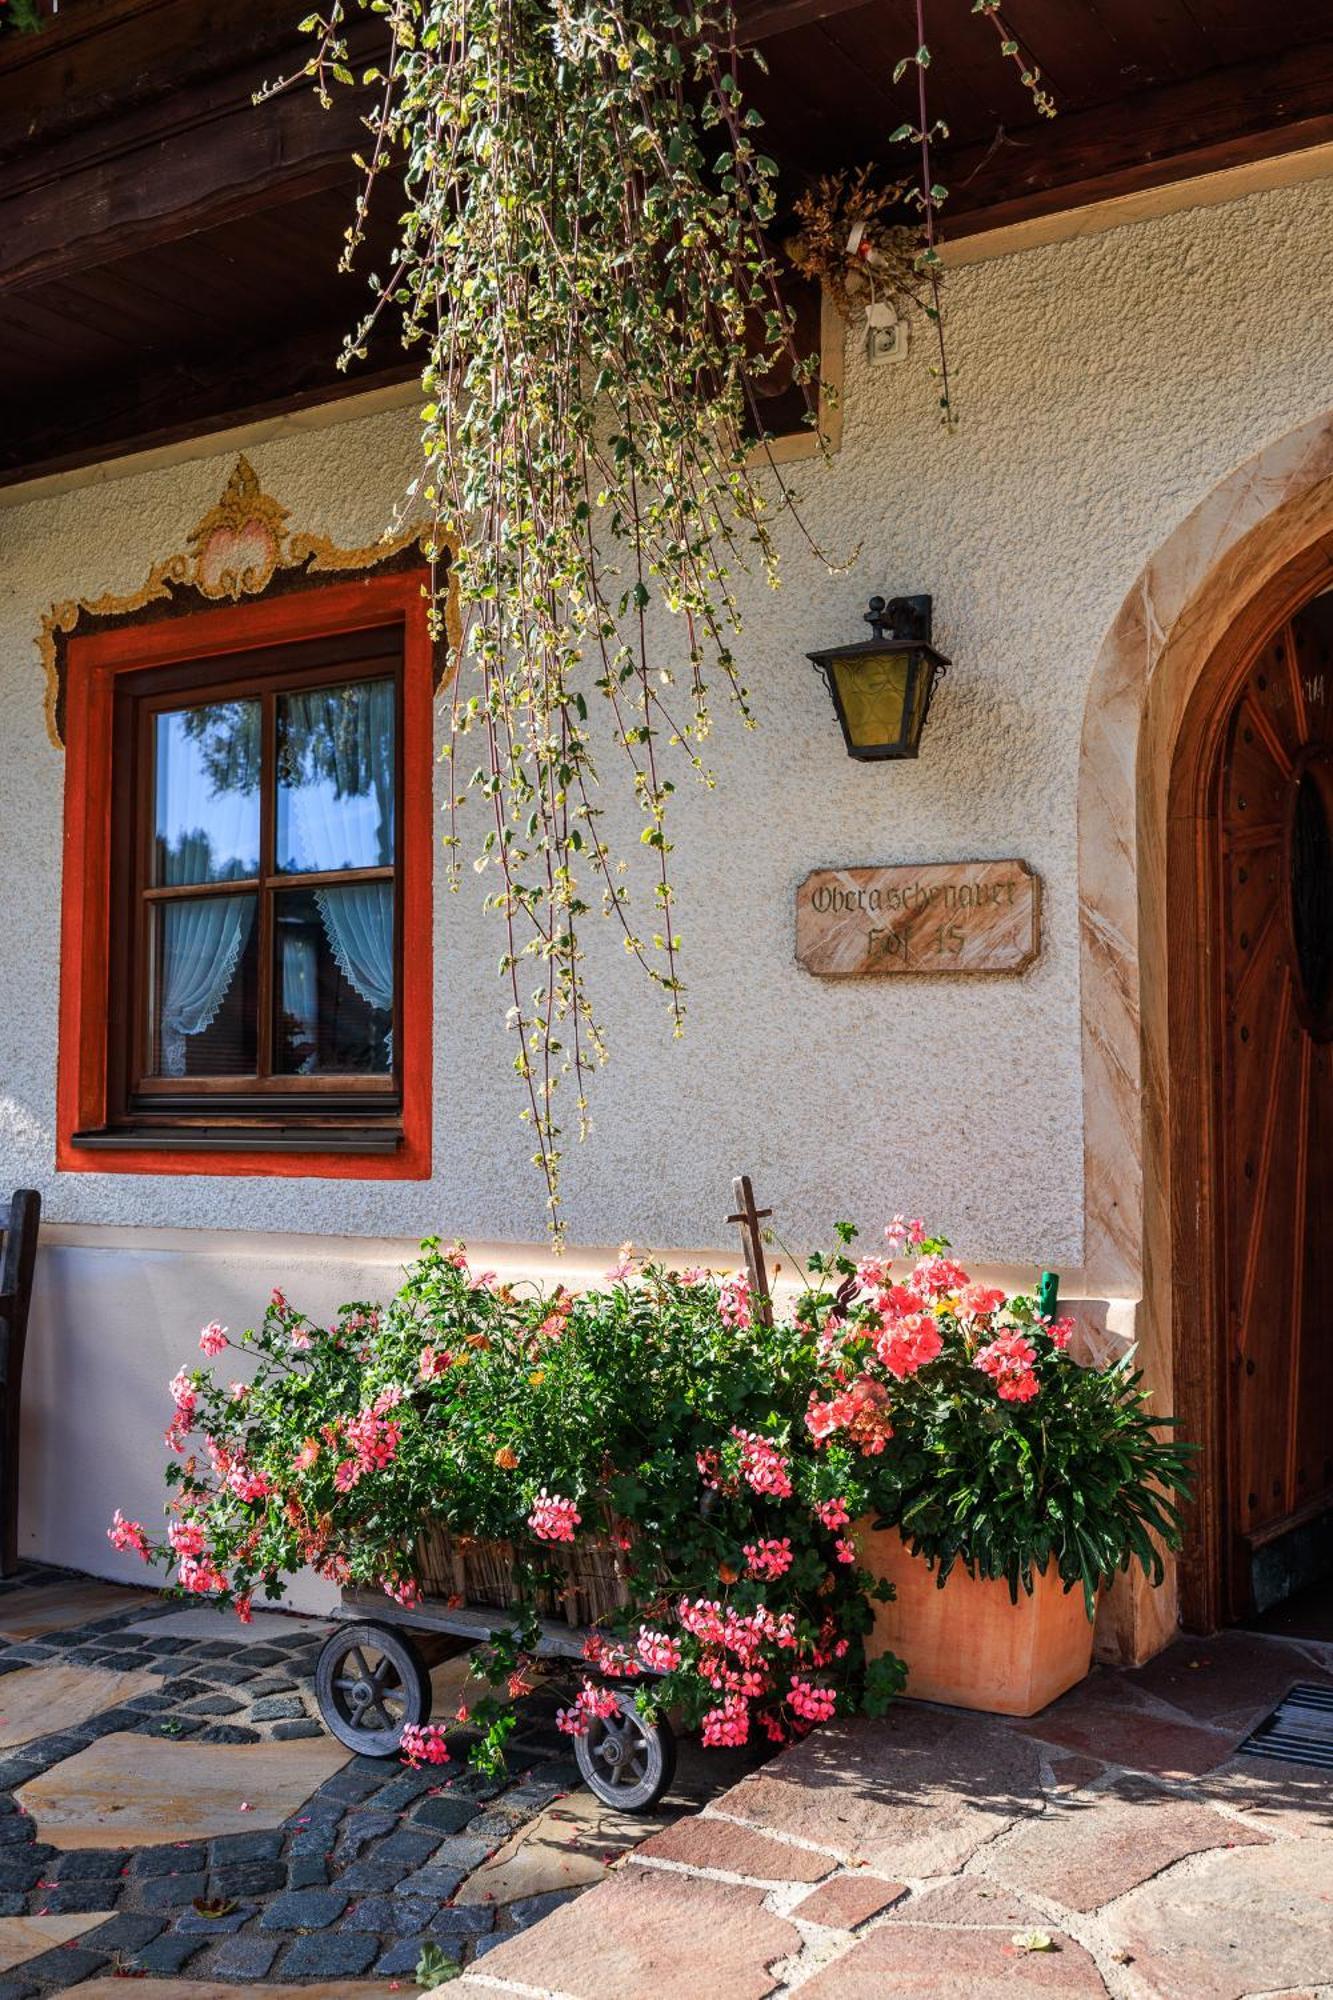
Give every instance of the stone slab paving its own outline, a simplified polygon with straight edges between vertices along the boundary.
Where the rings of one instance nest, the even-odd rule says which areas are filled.
[[[0,1639],[20,1642],[132,1610],[148,1609],[154,1602],[154,1594],[84,1579],[63,1578],[53,1571],[26,1585],[21,1581],[0,1595]]]
[[[141,1735],[118,1731],[98,1739],[15,1790],[15,1805],[35,1821],[37,1839],[61,1850],[143,1847],[164,1842],[190,1842],[230,1834],[242,1836],[281,1826],[321,1784],[337,1775],[348,1761],[347,1752],[328,1737],[270,1743],[258,1770],[250,1746],[200,1743],[159,1738],[145,1742]]]
[[[54,1664],[22,1668],[4,1676],[0,1691],[0,1749],[11,1749],[41,1736],[72,1729],[100,1713],[159,1688],[161,1682],[149,1671],[118,1672],[86,1666]]]
[[[298,1984],[274,1984],[260,1981],[243,1989],[248,2000],[387,2000],[387,1996],[403,1991],[400,1983],[393,1981],[359,1981],[349,1986],[345,1981]],[[238,1989],[232,1984],[209,1981],[169,1979],[155,1982],[147,1989],[152,2000],[239,2000]],[[124,1978],[114,1976],[87,1981],[79,1987],[80,2000],[127,2000]]]
[[[470,1987],[541,1993],[554,1990],[575,2000],[741,2000],[760,2000],[774,1989],[769,1968],[800,1949],[800,1934],[792,1923],[768,1908],[762,1890],[654,1869],[626,1869],[577,1902],[560,1907],[538,1926],[500,1946],[458,1984],[436,1990],[458,1996]]]
[[[101,2000],[138,1977],[159,2000],[334,2000],[411,1990],[425,1942],[465,1970],[448,1988],[591,2000],[749,2000],[807,1991],[813,2000],[940,2000],[1047,1993],[1073,2000],[1244,2000],[1333,1995],[1333,1788],[1325,1774],[1236,1757],[1238,1739],[1298,1680],[1333,1680],[1333,1648],[1241,1634],[1179,1647],[1135,1676],[1103,1672],[1029,1723],[902,1703],[881,1723],[825,1728],[779,1759],[682,1746],[677,1785],[653,1822],[611,1811],[584,1792],[552,1714],[562,1695],[545,1687],[526,1700],[505,1777],[489,1782],[466,1770],[467,1730],[452,1732],[453,1765],[423,1772],[348,1754],[320,1726],[311,1681],[328,1622],[264,1613],[247,1629],[211,1612],[46,1571],[0,1588],[0,1659],[0,1714],[26,1718],[0,1754],[0,2000],[37,2000],[73,1988]],[[448,1717],[468,1691],[469,1661],[462,1653],[433,1670],[438,1713]],[[50,1712],[31,1697],[34,1675],[49,1676]]]
[[[55,1915],[0,1918],[0,1972],[53,1947],[69,1942],[102,1920],[95,1914],[61,1916]]]
[[[504,1812],[491,1810],[484,1821],[489,1832],[509,1834],[493,1854],[485,1860],[459,1889],[455,1899],[459,1905],[511,1905],[533,1896],[583,1887],[602,1879],[608,1867],[643,1840],[660,1821],[627,1814],[606,1807],[589,1791],[581,1790],[552,1803],[516,1833],[506,1826]]]
[[[883,1721],[827,1727],[619,1860],[605,1882],[514,1938],[499,1939],[446,1991],[527,1995],[529,2000],[758,2000],[798,1994],[805,2000],[1008,2000],[1027,1994],[1077,2000],[1333,2000],[1333,1782],[1326,1773],[1235,1756],[1238,1741],[1296,1680],[1333,1681],[1333,1647],[1238,1634],[1181,1643],[1137,1675],[1105,1670],[1031,1721],[1009,1721],[903,1702]]]
[[[649,1822],[603,1809],[580,1785],[569,1742],[553,1725],[568,1690],[543,1685],[524,1701],[503,1776],[491,1781],[467,1770],[468,1730],[450,1732],[451,1765],[413,1773],[399,1761],[356,1757],[325,1734],[312,1687],[329,1621],[260,1612],[248,1627],[203,1607],[34,1567],[0,1589],[0,1643],[0,1713],[11,1737],[0,1743],[0,2000],[39,2000],[75,1987],[90,2000],[139,1978],[157,2000],[213,2000],[222,1994],[350,2000],[415,1989],[415,1969],[427,1942],[460,1967],[530,1928],[602,1878],[648,1830],[667,1825],[752,1768],[757,1757],[682,1749],[680,1776],[663,1810]],[[480,1688],[464,1651],[431,1671],[436,1716],[446,1720]]]

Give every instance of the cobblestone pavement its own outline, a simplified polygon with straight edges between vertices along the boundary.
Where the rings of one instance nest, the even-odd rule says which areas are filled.
[[[1235,1755],[1240,1741],[1298,1680],[1333,1687],[1333,1645],[1234,1633],[1181,1642],[1137,1673],[1103,1670],[1031,1721],[1018,1722],[903,1701],[882,1722],[827,1726],[628,1855],[606,1882],[532,1931],[505,1940],[446,1990],[453,1997],[520,1993],[530,2000],[752,2000],[798,1994],[808,2000],[1333,2000],[1333,1776],[1317,1769]]]
[[[738,1768],[695,1756],[659,1815],[635,1821],[604,1811],[580,1784],[568,1741],[553,1728],[554,1689],[539,1690],[525,1702],[504,1780],[488,1781],[465,1768],[467,1732],[450,1738],[455,1763],[421,1772],[345,1752],[318,1722],[311,1678],[329,1623],[257,1613],[253,1628],[181,1612],[180,1602],[33,1569],[0,1587],[0,2000],[27,2000],[89,1982],[90,2000],[110,1976],[166,1979],[172,1997],[322,1982],[319,1993],[354,1996],[415,1989],[414,1972],[427,1941],[453,1963],[473,1962],[583,1891],[644,1834],[697,1807],[710,1787],[731,1782]]]

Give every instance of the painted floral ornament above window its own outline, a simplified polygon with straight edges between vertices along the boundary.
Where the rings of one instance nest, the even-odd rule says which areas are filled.
[[[205,597],[237,599],[244,594],[258,594],[268,585],[281,556],[289,510],[262,492],[259,479],[246,458],[241,455],[218,503],[207,512],[187,539],[194,554],[193,586]]]
[[[64,748],[65,666],[68,640],[91,631],[183,614],[211,603],[239,600],[307,586],[310,582],[433,563],[437,572],[435,596],[444,596],[446,629],[435,678],[442,679],[447,655],[459,645],[459,621],[454,591],[439,592],[438,570],[449,565],[451,552],[439,542],[435,528],[421,522],[362,547],[343,547],[321,534],[289,531],[290,510],[266,492],[248,459],[240,454],[220,496],[185,537],[185,549],[154,561],[141,588],[122,596],[110,591],[97,598],[78,598],[55,604],[44,614],[37,642],[46,680],[45,706],[48,735],[55,749]]]

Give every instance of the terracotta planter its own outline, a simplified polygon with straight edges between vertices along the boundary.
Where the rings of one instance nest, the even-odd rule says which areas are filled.
[[[1084,1678],[1090,1669],[1093,1633],[1080,1588],[1066,1594],[1053,1565],[1013,1605],[1006,1582],[975,1579],[959,1564],[942,1590],[924,1559],[912,1556],[896,1530],[876,1531],[867,1517],[854,1530],[863,1567],[895,1584],[897,1598],[890,1604],[871,1603],[876,1626],[866,1645],[871,1658],[890,1651],[909,1666],[906,1697],[1014,1716],[1031,1716]]]

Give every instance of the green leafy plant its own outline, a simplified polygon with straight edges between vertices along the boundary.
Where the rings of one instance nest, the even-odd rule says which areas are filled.
[[[200,1333],[202,1355],[229,1368],[180,1370],[170,1385],[167,1533],[159,1539],[117,1514],[110,1539],[173,1571],[178,1589],[231,1603],[248,1620],[256,1591],[275,1599],[305,1565],[341,1586],[379,1587],[406,1606],[454,1586],[427,1568],[432,1531],[501,1554],[519,1600],[474,1659],[484,1691],[453,1718],[406,1731],[402,1749],[413,1762],[448,1762],[450,1729],[467,1728],[473,1761],[500,1770],[518,1699],[538,1674],[536,1612],[571,1588],[570,1549],[613,1562],[625,1602],[586,1637],[584,1680],[558,1721],[578,1736],[617,1699],[607,1683],[627,1683],[646,1716],[669,1711],[713,1745],[787,1740],[838,1714],[881,1713],[904,1683],[899,1660],[867,1655],[874,1600],[893,1593],[862,1564],[858,1539],[874,1525],[894,1525],[947,1577],[956,1562],[1024,1589],[1050,1563],[1087,1597],[1132,1559],[1159,1578],[1158,1545],[1176,1543],[1188,1453],[1162,1436],[1130,1363],[1080,1369],[1067,1353],[1071,1323],[1042,1317],[1033,1298],[973,1283],[938,1238],[894,1224],[888,1257],[854,1259],[848,1224],[836,1252],[810,1259],[807,1284],[784,1309],[751,1298],[747,1279],[622,1262],[603,1284],[581,1292],[500,1284],[455,1247],[428,1240],[392,1302],[348,1306],[322,1328],[275,1292],[260,1326],[237,1340],[215,1322]]]
[[[437,1944],[429,1941],[423,1945],[414,1973],[416,1985],[424,1989],[435,1987],[459,1976],[462,1968],[455,1959],[450,1958]]]
[[[614,1553],[629,1601],[588,1639],[587,1676],[560,1724],[573,1736],[604,1710],[606,1680],[633,1682],[641,1708],[673,1710],[708,1743],[738,1744],[757,1730],[780,1742],[835,1714],[882,1708],[902,1682],[898,1661],[865,1661],[871,1579],[858,1565],[834,1465],[816,1450],[802,1419],[819,1377],[816,1350],[800,1326],[753,1310],[745,1280],[627,1265],[587,1292],[502,1286],[458,1249],[429,1242],[388,1306],[351,1305],[323,1329],[276,1293],[260,1326],[236,1340],[214,1323],[199,1336],[207,1359],[229,1358],[226,1374],[182,1369],[171,1384],[168,1532],[155,1542],[139,1524],[116,1519],[111,1539],[174,1571],[178,1588],[230,1602],[248,1619],[255,1593],[277,1597],[306,1564],[338,1584],[382,1588],[407,1606],[419,1599],[425,1529],[513,1550],[524,1606],[498,1626],[476,1664],[489,1689],[454,1720],[470,1730],[473,1761],[495,1770],[514,1722],[513,1700],[537,1671],[531,1611],[567,1586],[563,1552],[580,1541]],[[447,1721],[404,1740],[418,1761],[446,1761]]]
[[[799,353],[769,236],[776,175],[738,81],[745,63],[729,6],[673,0],[363,0],[388,25],[390,58],[368,74],[381,96],[348,256],[360,246],[376,182],[402,175],[402,227],[391,268],[372,279],[376,302],[348,345],[358,355],[385,312],[422,356],[422,469],[412,495],[435,516],[475,673],[456,682],[449,756],[459,766],[448,846],[458,855],[465,803],[482,822],[471,843],[479,868],[494,871],[519,1075],[557,1230],[561,1133],[554,1094],[563,1073],[573,1075],[582,1130],[588,1074],[607,1053],[585,974],[583,927],[598,905],[618,927],[627,953],[660,988],[679,1030],[684,990],[668,865],[667,808],[680,773],[711,782],[702,759],[716,689],[750,721],[748,694],[731,646],[740,623],[733,576],[751,561],[776,581],[775,523],[793,499],[759,436],[755,381],[779,364],[806,390],[810,425],[818,432],[817,358]],[[607,758],[624,759],[637,810],[648,921],[630,903],[638,868],[616,856],[604,832],[599,785]],[[362,9],[336,1],[306,24],[317,42],[307,70],[323,93],[354,78],[347,21]]]
[[[0,0],[0,36],[10,33],[19,34],[39,33],[43,25],[43,18],[36,0]]]
[[[837,1255],[817,1261],[820,1284],[800,1309],[819,1333],[826,1382],[806,1416],[814,1436],[860,1450],[864,1493],[880,1527],[898,1527],[911,1549],[937,1568],[941,1586],[960,1561],[971,1575],[1007,1580],[1013,1598],[1053,1562],[1066,1588],[1081,1588],[1091,1617],[1098,1589],[1136,1561],[1155,1584],[1163,1578],[1162,1550],[1178,1548],[1193,1448],[1173,1440],[1173,1420],[1153,1412],[1131,1353],[1105,1367],[1078,1367],[1068,1352],[1074,1321],[1042,1315],[1037,1298],[970,1281],[942,1237],[927,1238],[915,1224],[910,1239],[918,1255],[909,1273],[896,1276],[891,1260],[852,1258],[850,1228]]]

